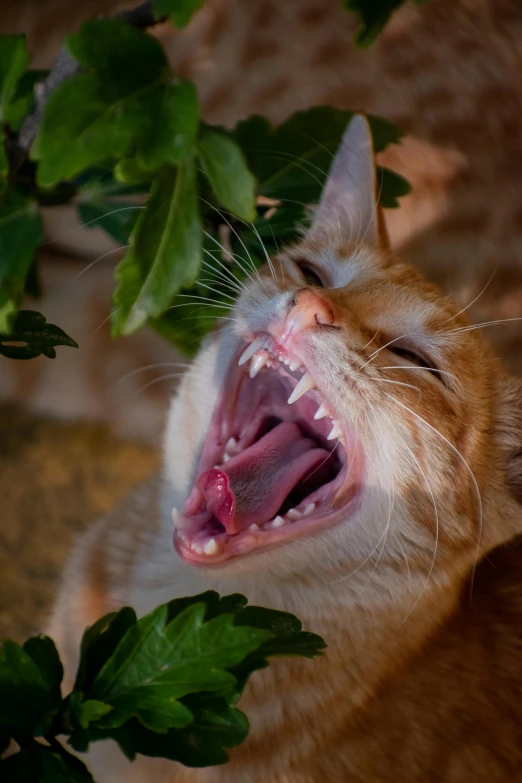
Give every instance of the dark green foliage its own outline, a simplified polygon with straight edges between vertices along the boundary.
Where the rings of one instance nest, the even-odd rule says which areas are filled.
[[[9,333],[0,334],[0,354],[9,358],[24,359],[30,359],[42,355],[52,359],[56,357],[56,346],[78,347],[77,343],[60,328],[52,324],[47,323],[45,318],[41,313],[30,310],[20,310],[14,315]]]
[[[201,123],[195,86],[174,76],[159,40],[128,23],[129,15],[124,18],[91,19],[66,40],[66,47],[80,67],[48,95],[39,131],[30,151],[31,164],[12,147],[12,131],[20,128],[31,103],[32,89],[43,72],[25,70],[29,59],[24,36],[0,36],[0,118],[7,147],[0,142],[0,333],[9,334],[24,292],[38,292],[34,254],[42,238],[38,204],[51,205],[75,200],[80,219],[86,226],[103,228],[116,242],[129,248],[116,269],[111,320],[113,336],[127,335],[147,324],[189,354],[196,352],[200,341],[220,317],[226,317],[239,284],[279,248],[296,240],[308,219],[308,206],[317,202],[335,151],[353,113],[322,106],[299,112],[275,129],[263,116],[250,117],[231,131]],[[168,16],[176,26],[184,26],[203,0],[154,0],[151,7],[156,19]],[[382,207],[398,207],[398,199],[409,191],[409,184],[394,172],[379,167],[379,196]],[[376,153],[400,141],[400,130],[383,118],[369,117]],[[361,2],[355,8],[371,28],[393,4]],[[2,351],[15,359],[43,353],[52,356],[55,350],[7,350],[4,342]]]
[[[404,0],[342,0],[345,8],[350,11],[354,12],[357,16],[360,23],[360,26],[355,36],[355,43],[362,47],[367,47],[372,43],[388,22],[393,13],[404,3]],[[416,0],[416,2],[422,2],[425,0]]]
[[[50,783],[63,778],[80,781],[92,779],[83,764],[69,754],[55,737],[67,734],[71,746],[79,753],[88,749],[89,743],[112,737],[131,760],[138,754],[167,758],[195,768],[227,762],[226,749],[241,743],[248,734],[248,719],[235,706],[251,673],[268,665],[267,657],[281,655],[317,657],[326,646],[320,637],[301,630],[301,624],[292,614],[248,606],[246,598],[238,594],[222,597],[211,591],[197,596],[172,600],[139,620],[129,606],[98,620],[83,636],[77,676],[72,693],[62,700],[60,689],[63,672],[53,641],[46,637],[30,638],[22,648],[7,639],[0,650],[0,746],[5,749],[11,736],[20,745],[21,751],[0,764],[0,779]],[[44,735],[49,747],[33,740]]]

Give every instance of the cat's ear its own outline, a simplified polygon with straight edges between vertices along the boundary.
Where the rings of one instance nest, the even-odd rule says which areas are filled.
[[[341,241],[356,242],[362,241],[374,245],[382,245],[376,194],[376,175],[372,137],[369,125],[365,117],[361,115],[354,115],[345,132],[331,168],[318,205],[315,211],[309,234],[311,237],[332,236]]]

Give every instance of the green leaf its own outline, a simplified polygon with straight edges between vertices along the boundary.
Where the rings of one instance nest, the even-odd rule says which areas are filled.
[[[155,17],[160,18],[165,16],[169,16],[171,20],[176,27],[184,27],[190,20],[195,11],[202,7],[204,0],[153,0],[152,4]]]
[[[198,154],[204,171],[210,182],[217,199],[225,208],[242,219],[248,222],[255,220],[257,214],[255,206],[255,190],[256,182],[248,167],[242,151],[234,139],[224,133],[205,127],[202,131],[197,143]]]
[[[8,185],[9,164],[5,148],[5,145],[3,141],[0,136],[0,197],[6,192]]]
[[[292,203],[314,203],[318,201],[333,158],[353,112],[340,110],[325,106],[319,106],[295,114],[279,127],[274,130],[265,118],[254,116],[237,124],[234,134],[245,154],[250,168],[258,180],[257,192],[263,196]],[[380,152],[390,144],[399,142],[402,134],[394,124],[369,114],[368,119],[372,133],[375,151]]]
[[[85,729],[89,728],[90,724],[95,722],[109,713],[113,709],[111,705],[95,700],[88,700],[84,701],[82,698],[83,694],[78,691],[73,691],[69,700],[69,715],[72,720],[78,724],[81,728]]]
[[[154,169],[166,163],[178,164],[189,154],[195,139],[199,122],[199,113],[196,87],[191,82],[176,79],[164,85],[150,94],[147,102],[143,106],[143,111],[148,112],[149,125],[150,129],[145,141],[139,145],[138,162],[146,168]]]
[[[50,728],[53,716],[58,712],[61,702],[59,690],[58,669],[54,655],[45,641],[35,643],[31,640],[29,651],[6,639],[0,649],[0,734],[37,736],[45,734]]]
[[[63,747],[60,753],[36,742],[29,747],[22,749],[17,753],[0,762],[0,780],[4,783],[94,783],[93,779],[86,766],[76,757],[68,753]]]
[[[398,199],[406,195],[411,192],[411,185],[406,179],[397,173],[384,167],[377,167],[378,190],[380,203],[383,208],[398,208],[400,205]]]
[[[194,164],[192,158],[187,158],[176,171],[167,167],[159,173],[154,183],[145,209],[140,214],[130,239],[130,249],[117,267],[115,275],[117,283],[113,298],[112,329],[115,336],[133,333],[150,318],[158,317],[168,306],[173,296],[183,287],[193,283],[199,270],[201,259],[202,229],[198,208]]]
[[[60,658],[54,642],[51,638],[43,635],[29,638],[23,645],[23,649],[32,659],[36,663],[53,699],[57,702],[61,700],[61,684],[64,672]]]
[[[137,618],[133,609],[129,607],[124,607],[117,613],[111,613],[101,618],[83,633],[80,649],[80,659],[74,689],[78,691],[85,691],[89,689],[102,667],[111,656],[122,639],[130,628],[136,626]]]
[[[19,131],[23,121],[34,103],[34,88],[37,82],[41,81],[48,75],[48,71],[44,70],[27,70],[21,77],[16,86],[9,103],[5,107],[3,114],[5,123],[14,131]]]
[[[93,228],[98,227],[103,229],[117,242],[122,245],[127,245],[130,234],[137,220],[141,207],[123,202],[101,199],[88,201],[81,200],[77,202],[77,209],[79,217],[86,227]]]
[[[157,130],[153,124],[163,100],[172,101],[169,71],[165,54],[157,40],[117,19],[90,20],[84,24],[79,32],[68,39],[69,50],[83,66],[92,70],[78,74],[61,85],[50,97],[47,103],[39,135],[31,151],[32,157],[38,161],[37,180],[40,187],[51,187],[61,180],[71,178],[85,168],[101,161],[116,160],[128,156],[136,144],[141,149],[146,147]],[[174,143],[176,155],[180,151]]]
[[[42,226],[40,214],[36,203],[12,189],[5,198],[0,209],[0,332],[6,333],[10,330],[12,317],[22,298],[25,280],[36,250],[42,239]]]
[[[192,713],[179,702],[179,698],[193,692],[226,690],[234,686],[235,680],[226,669],[238,664],[251,652],[270,637],[270,633],[263,630],[244,627],[234,627],[234,615],[224,614],[205,622],[205,604],[195,604],[188,607],[167,624],[168,606],[161,606],[129,630],[98,675],[91,689],[92,697],[114,706],[120,720],[136,716],[143,725],[158,732],[164,732],[169,728],[187,725],[192,719]]]
[[[393,13],[396,10],[403,4],[404,0],[343,0],[343,4],[346,9],[355,13],[359,19],[360,27],[355,36],[355,41],[357,45],[364,48],[370,45],[385,26]]]
[[[0,35],[0,122],[5,122],[5,111],[14,93],[18,81],[24,72],[29,61],[29,54],[27,50],[25,34],[17,34],[13,35]]]
[[[77,343],[58,327],[52,324],[47,323],[45,317],[38,312],[30,310],[19,310],[12,319],[11,331],[7,334],[0,334],[0,355],[15,359],[31,359],[42,354],[49,358],[56,358],[56,353],[55,347],[61,345],[78,348]]]

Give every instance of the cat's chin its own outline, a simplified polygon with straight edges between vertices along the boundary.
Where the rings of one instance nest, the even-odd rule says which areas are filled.
[[[204,443],[194,482],[183,511],[173,510],[175,548],[183,561],[200,566],[215,566],[317,533],[348,520],[359,506],[363,474],[363,452],[355,433],[336,420],[334,408],[318,389],[302,360],[265,334],[260,334],[247,347],[243,344],[228,368]]]

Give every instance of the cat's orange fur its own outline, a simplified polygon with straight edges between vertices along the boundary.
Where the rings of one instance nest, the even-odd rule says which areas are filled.
[[[450,781],[512,781],[522,777],[522,579],[520,575],[522,474],[519,463],[522,436],[520,384],[508,377],[477,329],[468,330],[465,314],[415,271],[381,248],[373,200],[374,180],[367,126],[359,118],[348,132],[310,230],[299,246],[282,254],[274,275],[265,270],[261,281],[252,279],[235,308],[235,323],[209,338],[174,401],[165,443],[166,465],[164,477],[138,490],[126,504],[95,526],[80,544],[69,564],[50,631],[58,642],[70,678],[73,673],[81,630],[103,613],[130,602],[141,614],[170,598],[212,587],[222,592],[243,591],[251,601],[296,612],[307,627],[323,635],[329,645],[325,657],[317,661],[279,660],[252,678],[241,704],[252,722],[248,742],[232,752],[229,766],[192,771],[162,760],[139,759],[131,767],[111,744],[95,747],[88,760],[99,783],[122,781],[317,783],[321,781]],[[312,326],[297,338],[296,346],[316,382],[342,422],[356,427],[366,463],[361,506],[354,516],[328,530],[206,570],[180,563],[171,546],[170,507],[182,505],[222,378],[240,340],[287,317],[296,291],[305,285],[297,265],[303,258],[321,272],[326,286],[313,292],[331,311],[334,328]],[[446,378],[401,363],[385,348],[389,341],[405,335],[431,357]]]

